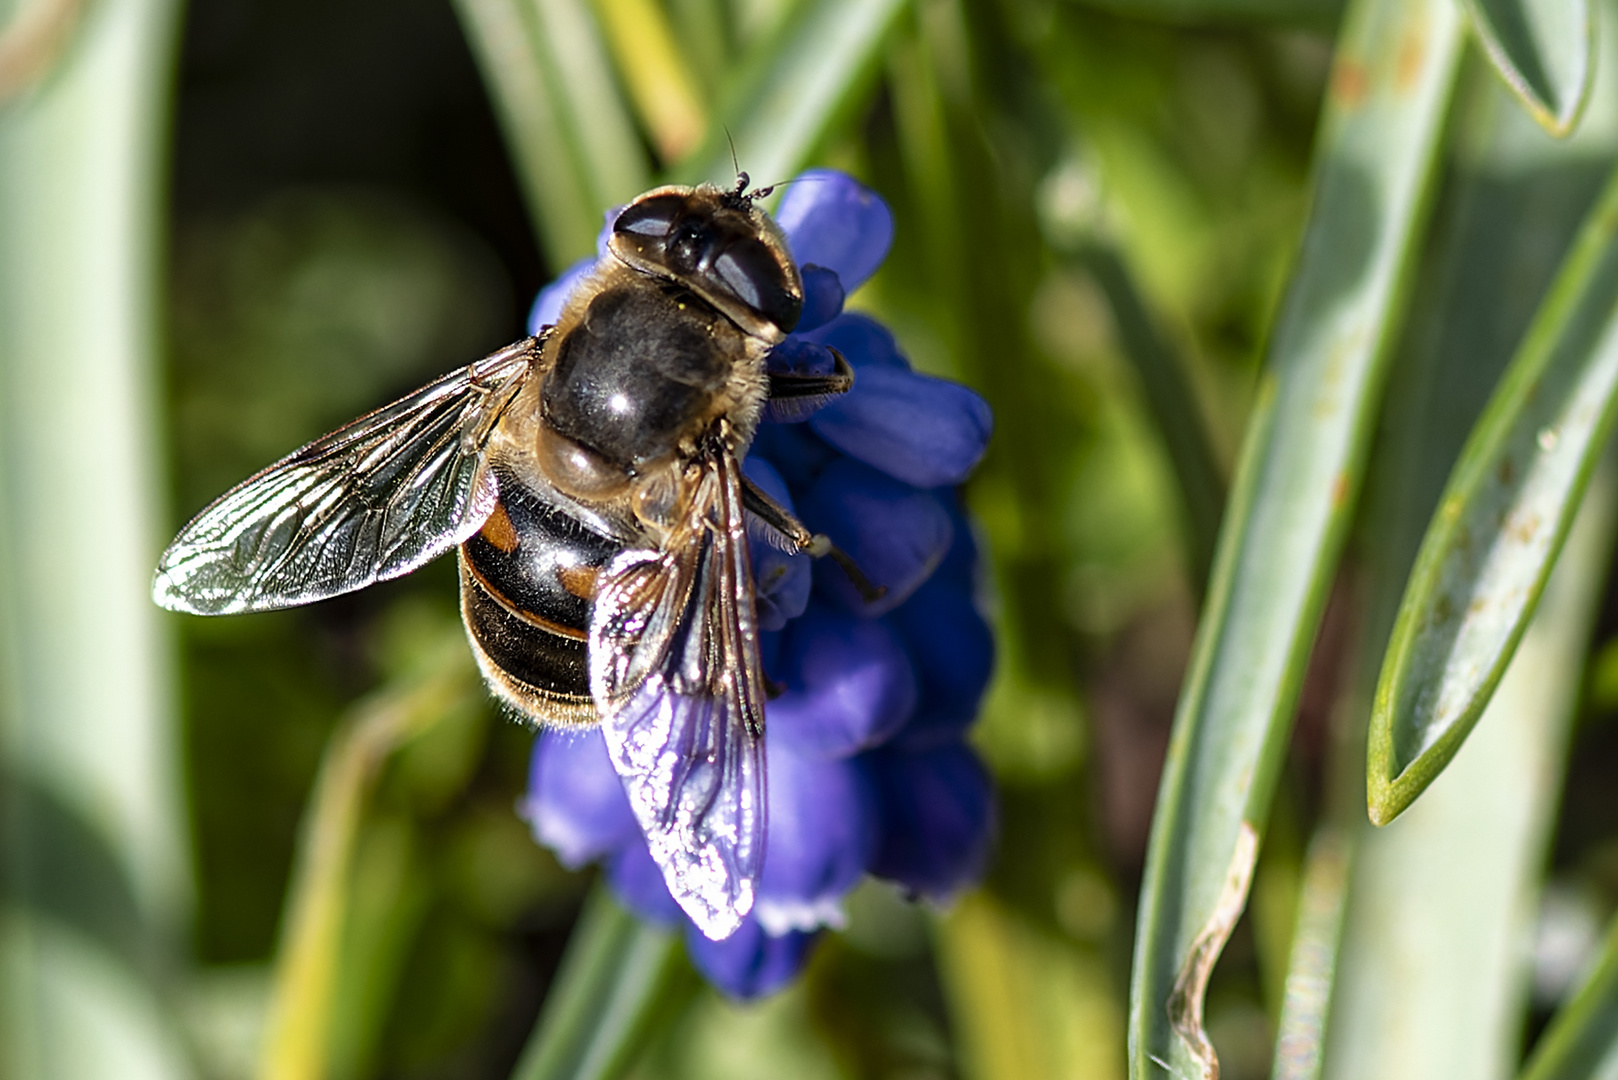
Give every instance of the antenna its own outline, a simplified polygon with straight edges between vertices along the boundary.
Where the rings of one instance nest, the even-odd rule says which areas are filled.
[[[739,181],[735,194],[740,195],[745,189],[747,185],[747,175],[740,170],[733,138],[728,126],[724,126],[724,130],[733,165],[733,169]]]

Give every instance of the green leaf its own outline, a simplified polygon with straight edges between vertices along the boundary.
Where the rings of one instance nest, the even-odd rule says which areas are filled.
[[[1533,872],[1544,834],[1515,823],[1545,795],[1537,769],[1555,772],[1553,750],[1523,761],[1528,793],[1473,788],[1470,817],[1458,810],[1444,835],[1429,835],[1432,851],[1401,841],[1405,867],[1381,849],[1394,838],[1370,825],[1365,814],[1365,737],[1377,675],[1407,578],[1454,461],[1549,287],[1585,213],[1601,192],[1614,131],[1594,114],[1573,140],[1555,141],[1534,124],[1491,75],[1476,67],[1454,112],[1463,120],[1455,140],[1444,205],[1424,257],[1410,320],[1395,358],[1355,536],[1360,632],[1351,653],[1357,670],[1331,712],[1336,719],[1329,774],[1328,829],[1340,836],[1349,867],[1336,900],[1352,913],[1372,889],[1379,894],[1377,916],[1349,918],[1348,942],[1326,922],[1308,926],[1301,912],[1276,1054],[1275,1080],[1313,1080],[1323,1067],[1324,1037],[1350,1049],[1360,1044],[1386,1048],[1385,1057],[1355,1075],[1382,1075],[1407,1061],[1430,1063],[1498,1050],[1520,1027],[1507,1003],[1519,1001],[1515,965],[1481,977],[1475,963],[1485,952],[1499,960],[1498,942],[1518,931],[1498,890],[1517,888],[1510,877],[1490,872],[1493,859]],[[1425,877],[1419,895],[1397,897],[1425,912],[1476,907],[1484,912],[1446,940],[1461,962],[1430,960],[1414,979],[1403,954],[1394,894],[1400,875],[1425,875],[1433,852],[1461,847],[1477,852],[1477,863],[1450,863],[1468,874],[1454,880]],[[1477,1018],[1458,1028],[1404,1023],[1403,1012],[1448,1001]],[[1352,952],[1377,952],[1384,966],[1350,963]],[[1451,1070],[1457,1075],[1485,1075],[1489,1070],[1475,1066]],[[1554,720],[1539,737],[1556,739],[1561,720]],[[1318,999],[1330,993],[1330,1010],[1322,1014]],[[1294,1008],[1293,985],[1305,991]],[[1335,969],[1339,986],[1324,980]]]
[[[1541,1036],[1521,1074],[1521,1080],[1594,1080],[1618,1075],[1618,918],[1610,923],[1605,941],[1582,984],[1572,998],[1560,1008],[1550,1025]]]
[[[1226,513],[1215,571],[1176,718],[1152,831],[1138,923],[1129,1022],[1132,1075],[1213,1076],[1217,1066],[1201,1025],[1202,996],[1214,962],[1241,912],[1296,700],[1359,480],[1402,285],[1417,238],[1459,53],[1460,21],[1448,0],[1361,0],[1352,7],[1341,39],[1317,153],[1316,195],[1300,258],[1273,334],[1270,354]]]
[[[275,980],[262,1055],[260,1076],[296,1080],[325,1076],[331,1062],[335,1024],[353,1010],[340,1010],[335,1000],[346,925],[351,915],[354,852],[366,801],[381,767],[396,750],[449,715],[468,697],[477,693],[459,634],[441,641],[423,670],[402,684],[388,688],[357,706],[328,743],[305,819],[276,960]]]
[[[327,1076],[353,1079],[377,1074],[379,1051],[386,1043],[389,1016],[409,984],[405,973],[411,947],[416,944],[433,900],[433,875],[424,865],[419,829],[403,815],[371,812],[353,840],[345,881],[342,933],[336,956],[326,1049]]]
[[[1346,883],[1352,851],[1340,829],[1329,823],[1318,830],[1307,854],[1276,1040],[1272,1080],[1313,1080],[1320,1075],[1323,1037],[1327,1025],[1347,897]]]
[[[1618,177],[1617,173],[1578,238],[1515,359],[1462,453],[1421,549],[1394,627],[1376,693],[1368,765],[1368,797],[1372,819],[1381,825],[1395,818],[1443,771],[1483,712],[1527,625],[1568,530],[1612,421],[1618,396],[1618,243]]]
[[[456,7],[505,130],[526,200],[552,268],[557,271],[594,251],[602,213],[650,187],[650,170],[633,123],[614,78],[592,15],[585,0],[456,0]]]
[[[7,891],[0,904],[0,1075],[43,1080],[104,1080],[133,1076],[179,1080],[191,1073],[167,991],[180,971],[192,898],[168,629],[147,594],[160,490],[156,422],[168,115],[179,23],[179,6],[164,0],[123,0],[107,4],[8,3],[0,38],[0,338],[0,854]]]
[[[1594,13],[1589,0],[1465,0],[1465,5],[1484,50],[1495,70],[1534,119],[1554,136],[1562,137],[1573,131],[1590,96],[1596,68]]]
[[[667,14],[655,0],[595,0],[594,6],[600,17],[611,48],[638,115],[664,160],[676,160],[695,148],[707,131],[707,111],[696,78],[682,52]]]
[[[1039,925],[982,890],[962,897],[936,925],[935,936],[939,967],[965,1075],[978,1080],[1025,1080],[1030,1077],[1072,1077],[1101,1080],[1124,1075],[1120,1008],[1103,956]]]
[[[1609,562],[1615,522],[1615,473],[1609,472],[1592,488],[1538,613],[1488,710],[1484,723],[1446,774],[1402,819],[1383,829],[1361,825],[1325,1057],[1327,1076],[1419,1080],[1435,1076],[1480,1077],[1508,1075],[1518,1057],[1527,987],[1522,953],[1554,822],[1569,732],[1577,704],[1584,650],[1603,591],[1599,583]]]
[[[729,182],[737,165],[761,184],[787,180],[806,164],[835,122],[860,99],[873,77],[884,40],[907,0],[808,0],[776,36],[749,52],[729,85],[702,149],[674,171],[681,182]],[[734,143],[735,165],[730,154]]]
[[[512,1076],[513,1080],[610,1080],[623,1074],[659,1030],[659,1023],[693,995],[697,985],[684,966],[680,940],[676,932],[644,924],[616,904],[602,886],[596,886],[572,936],[533,1033]]]
[[[104,836],[50,788],[23,773],[0,776],[8,825],[4,865],[0,867],[0,895],[9,903],[25,907],[69,926],[120,959],[132,973],[147,979],[152,990],[161,990],[166,958],[148,931],[127,870]]]
[[[0,23],[0,106],[26,90],[49,74],[75,36],[83,18],[86,5],[80,0],[44,0],[44,2],[8,7],[6,20]]]

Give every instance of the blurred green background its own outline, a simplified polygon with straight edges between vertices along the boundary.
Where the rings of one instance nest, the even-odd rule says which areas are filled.
[[[532,736],[490,706],[465,655],[449,563],[307,609],[211,621],[164,615],[144,599],[155,552],[196,508],[289,449],[518,336],[537,288],[592,245],[602,211],[662,179],[726,179],[731,153],[761,183],[817,163],[854,172],[890,201],[898,224],[892,258],[852,303],[889,321],[917,368],[974,385],[996,409],[997,435],[967,494],[989,556],[981,592],[1000,640],[997,672],[975,740],[999,782],[1001,843],[987,881],[944,912],[919,908],[868,882],[797,986],[757,1005],[728,1004],[675,960],[658,968],[614,1059],[638,1079],[1197,1076],[1180,973],[1211,892],[1238,878],[1201,1018],[1226,1077],[1517,1076],[1612,1076],[1618,995],[1605,928],[1618,903],[1618,605],[1610,588],[1613,478],[1600,469],[1537,618],[1468,750],[1406,817],[1374,835],[1365,818],[1366,729],[1374,684],[1412,562],[1454,461],[1546,296],[1573,295],[1554,279],[1618,157],[1618,7],[1567,2],[1327,0],[367,0],[0,0],[0,672],[5,854],[0,1058],[21,1078],[506,1078],[573,1075],[523,1055],[544,1003],[579,987],[556,972],[592,882],[560,868],[516,816]],[[1225,850],[1239,823],[1264,843],[1248,884]],[[1618,348],[1607,334],[1563,349],[1594,370]],[[1618,309],[1610,271],[1588,286],[1600,326]],[[1598,957],[1608,958],[1576,1008],[1558,1013]],[[1165,792],[1158,790],[1179,699],[1182,720]],[[1569,521],[1585,490],[1575,482],[1555,502]],[[1592,464],[1610,424],[1586,417]]]

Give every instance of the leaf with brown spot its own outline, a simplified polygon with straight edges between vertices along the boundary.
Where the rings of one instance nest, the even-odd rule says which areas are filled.
[[[1170,750],[1159,792],[1141,897],[1128,1024],[1132,1078],[1209,1075],[1195,1038],[1202,982],[1225,942],[1218,930],[1245,896],[1245,880],[1232,881],[1230,871],[1267,820],[1296,705],[1358,491],[1402,291],[1421,236],[1465,23],[1450,0],[1354,0],[1340,36],[1333,87],[1321,119],[1314,200],[1297,264],[1269,339],[1267,365],[1221,528],[1219,553],[1176,717]],[[1420,70],[1400,70],[1400,44],[1419,34],[1423,47],[1406,55]]]
[[[1444,770],[1487,705],[1531,618],[1612,425],[1618,393],[1618,192],[1617,172],[1564,262],[1561,271],[1450,476],[1440,513],[1432,519],[1406,589],[1380,674],[1371,725],[1368,770],[1370,818],[1381,825],[1399,815]]]
[[[1206,991],[1213,968],[1244,909],[1258,853],[1258,834],[1250,824],[1243,822],[1238,833],[1235,851],[1223,888],[1209,920],[1195,939],[1166,1004],[1170,1023],[1201,1068],[1204,1080],[1218,1080],[1219,1068],[1217,1056],[1204,1028],[1204,1007]]]

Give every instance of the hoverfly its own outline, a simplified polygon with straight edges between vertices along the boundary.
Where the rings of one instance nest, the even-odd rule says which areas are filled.
[[[734,188],[662,186],[635,199],[614,219],[606,256],[568,299],[556,323],[299,449],[221,496],[186,525],[159,560],[152,593],[163,607],[202,615],[262,611],[308,603],[404,574],[457,547],[463,618],[475,657],[493,694],[534,724],[602,725],[614,764],[673,896],[708,937],[727,937],[749,911],[762,862],[765,828],[763,723],[765,691],[747,539],[748,523],[790,551],[833,556],[868,596],[877,593],[827,537],[813,534],[744,476],[739,463],[766,408],[788,416],[852,386],[853,372],[839,354],[828,373],[768,372],[765,357],[795,327],[804,304],[803,284],[780,231],[741,172]]]

